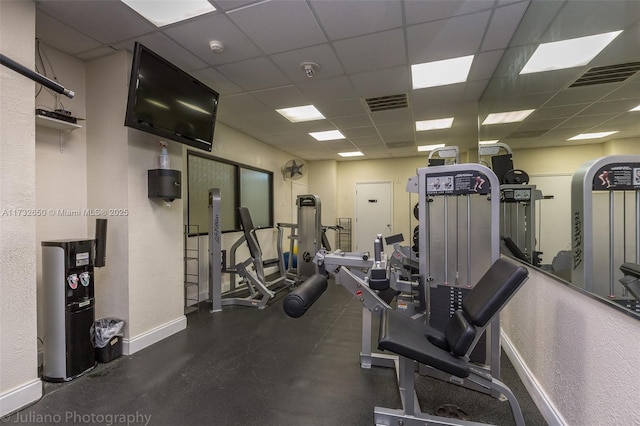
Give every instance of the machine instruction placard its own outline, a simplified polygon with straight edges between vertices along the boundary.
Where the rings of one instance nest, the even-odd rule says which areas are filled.
[[[489,178],[484,174],[476,171],[472,170],[458,173],[449,173],[427,174],[426,179],[427,195],[456,195],[479,194],[489,194],[491,189]]]
[[[613,163],[602,167],[595,173],[592,184],[592,190],[597,191],[636,190],[640,190],[640,163]]]

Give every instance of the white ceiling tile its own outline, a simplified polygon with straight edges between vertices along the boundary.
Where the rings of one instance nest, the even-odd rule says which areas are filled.
[[[85,34],[91,34],[94,39],[106,44],[111,44],[157,30],[158,29],[120,1],[87,1],[58,0],[54,1],[38,2],[38,9],[55,17],[64,23]],[[110,20],[109,17],[118,17]]]
[[[300,65],[305,62],[311,62],[316,63],[319,67],[316,71],[312,81],[338,76],[345,73],[340,62],[328,43],[319,45],[276,54],[270,56],[271,60],[293,81],[298,82],[310,80]]]
[[[358,115],[354,116],[350,116],[334,118],[330,121],[334,124],[341,129],[369,128],[374,129],[370,126],[372,126],[372,121],[368,115]]]
[[[336,101],[354,98],[358,96],[348,77],[342,76],[326,79],[309,79],[295,83],[297,88],[298,87],[301,92],[312,99],[316,99],[320,101]]]
[[[483,41],[481,48],[483,51],[499,49],[505,49],[509,44],[529,4],[528,2],[522,2],[495,9]]]
[[[221,10],[228,11],[244,7],[247,7],[253,4],[262,2],[264,0],[209,0],[216,8],[216,9]]]
[[[274,108],[275,109],[285,108],[308,105],[310,103],[309,99],[302,94],[296,87],[291,85],[257,91],[252,92],[252,95],[265,104]]]
[[[225,14],[209,14],[199,18],[167,28],[164,32],[174,40],[183,46],[187,47],[195,54],[205,59],[208,64],[215,65],[239,61],[260,56],[262,51],[241,31],[236,26]],[[211,51],[209,44],[213,40],[221,41],[225,46],[223,53],[218,54]]]
[[[286,85],[291,83],[289,79],[280,71],[273,64],[268,58],[264,57],[229,64],[219,65],[217,69],[230,80],[237,85],[248,91],[257,90]]]
[[[274,1],[272,2],[264,2],[251,7],[233,11],[228,14],[229,18],[262,49],[264,53],[271,54],[326,42],[326,39],[306,2],[294,1]]]
[[[474,58],[467,81],[487,80],[492,77],[504,53],[504,50],[495,50],[490,52],[484,52],[477,54]]]
[[[207,64],[183,48],[165,35],[159,32],[155,32],[133,39],[120,43],[112,44],[115,49],[125,49],[133,52],[135,41],[140,43],[181,69],[187,72],[205,68]]]
[[[373,1],[368,0],[340,1],[311,0],[310,3],[316,14],[320,23],[331,40],[336,40],[402,27],[402,13],[401,2],[397,0]]]
[[[379,134],[376,128],[372,126],[366,127],[360,127],[356,128],[344,127],[339,127],[339,128],[343,134],[352,140],[355,138],[357,139],[366,138],[370,137],[379,138]]]
[[[99,42],[86,36],[78,31],[63,24],[59,21],[37,10],[36,13],[36,38],[43,40],[52,40],[51,46],[73,55],[78,53],[97,48],[101,46]]]
[[[351,139],[354,144],[359,147],[384,146],[380,137],[376,133],[376,135],[361,137],[352,137]]]
[[[402,65],[407,63],[405,52],[405,43],[403,31],[398,29],[339,41],[333,43],[335,49],[347,72],[352,73],[357,73]]]
[[[223,75],[214,69],[212,68],[206,68],[201,70],[190,72],[194,77],[218,92],[221,95],[229,95],[242,92],[241,88],[233,83]]]
[[[478,51],[492,12],[486,11],[478,13],[456,17],[445,20],[411,26],[407,30],[409,62],[415,64],[459,57],[476,54]]]
[[[371,119],[378,128],[380,125],[393,124],[400,124],[404,126],[411,128],[414,122],[412,111],[408,108],[397,109],[374,112],[370,113]]]
[[[573,104],[575,105],[570,105],[554,107],[545,107],[538,109],[531,114],[527,119],[533,121],[542,120],[547,120],[555,118],[563,118],[565,119],[573,116],[578,113],[582,110],[589,106],[589,104]]]
[[[494,0],[430,0],[426,1],[422,0],[405,0],[405,18],[408,25],[412,25],[418,23],[429,22],[448,18],[454,16],[490,9],[494,5]]]
[[[392,95],[406,93],[411,89],[411,78],[408,66],[396,67],[355,74],[351,76],[351,80],[358,94],[363,97],[370,97]]]
[[[366,114],[367,112],[366,108],[363,103],[357,99],[349,99],[335,102],[318,102],[316,106],[325,117],[330,118],[349,116]]]
[[[266,112],[271,110],[271,108],[266,106],[251,95],[246,93],[245,93],[235,95],[221,96],[219,102],[218,116],[231,115],[235,115]]]

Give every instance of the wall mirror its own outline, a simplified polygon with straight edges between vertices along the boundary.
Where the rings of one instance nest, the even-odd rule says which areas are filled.
[[[577,288],[591,293],[607,303],[640,316],[640,303],[618,280],[624,276],[619,267],[625,262],[638,263],[640,187],[634,186],[633,176],[626,191],[593,191],[593,212],[585,231],[593,236],[593,258],[608,258],[612,244],[616,253],[611,274],[597,259],[583,274],[576,274],[574,249],[576,234],[576,223],[572,206],[572,181],[574,174],[588,163],[603,157],[630,158],[632,162],[640,157],[640,1],[590,1],[568,0],[564,1],[532,1],[481,99],[479,106],[479,161],[503,176],[509,169],[516,169],[507,177],[508,185],[514,185],[502,196],[509,201],[503,203],[503,231],[514,226],[522,231],[512,234],[512,243],[517,239],[517,246],[508,252],[559,277]],[[613,282],[613,287],[594,283],[601,280]],[[521,221],[525,215],[531,226],[523,227]],[[637,166],[632,166],[627,174],[635,176]],[[606,269],[605,278],[593,272]],[[529,199],[529,212],[515,206],[526,206]],[[591,177],[595,186],[599,173]],[[572,57],[576,53],[587,54],[582,57]],[[615,240],[609,240],[609,233],[615,234]],[[550,53],[550,60],[545,60],[544,53]]]

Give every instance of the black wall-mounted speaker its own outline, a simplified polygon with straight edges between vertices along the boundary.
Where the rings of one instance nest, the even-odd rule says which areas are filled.
[[[106,252],[107,230],[107,219],[96,219],[95,234],[95,256],[94,267],[104,267],[106,263]]]

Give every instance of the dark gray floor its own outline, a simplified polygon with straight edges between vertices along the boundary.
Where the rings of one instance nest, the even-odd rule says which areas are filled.
[[[361,327],[361,305],[343,288],[330,283],[329,289],[303,318],[291,319],[284,314],[280,300],[274,300],[264,311],[243,307],[226,307],[222,313],[210,314],[206,308],[189,316],[187,329],[137,353],[103,364],[84,376],[65,384],[45,383],[45,395],[40,401],[3,421],[21,424],[76,424],[224,425],[373,425],[373,406],[399,408],[400,401],[394,370],[382,368],[360,369],[359,362]],[[503,425],[513,424],[508,404],[479,393],[425,377],[416,377],[416,388],[423,411],[433,413],[441,404],[452,404],[467,412],[472,420]],[[518,398],[528,425],[541,425],[545,422],[526,392],[507,359],[503,356],[503,381],[509,385]]]

